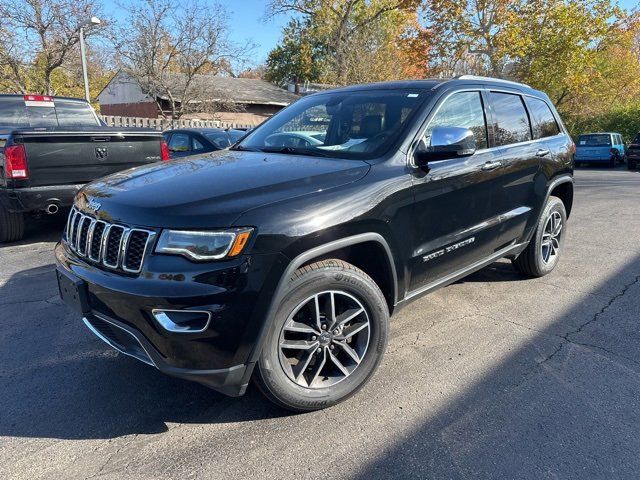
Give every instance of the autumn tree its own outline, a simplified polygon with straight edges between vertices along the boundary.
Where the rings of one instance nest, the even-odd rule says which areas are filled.
[[[269,73],[283,80],[282,72],[293,77],[303,78],[307,75],[328,83],[344,84],[362,81],[372,81],[392,78],[402,74],[403,68],[400,40],[415,17],[420,0],[273,0],[268,5],[268,15],[294,13],[297,23],[290,23],[287,27],[294,37],[283,35],[282,43],[270,54]],[[296,54],[305,49],[310,54]],[[319,65],[321,72],[316,71]]]
[[[0,47],[0,88],[22,93],[37,92],[48,94],[58,94],[54,84],[54,74],[70,60],[70,56],[77,52],[80,26],[91,16],[100,15],[100,6],[93,0],[0,0],[0,36],[2,40]],[[85,28],[85,35],[90,36],[99,33],[101,27]]]
[[[113,29],[111,40],[121,71],[138,83],[144,92],[156,101],[160,112],[164,113],[162,98],[168,101],[171,118],[178,118],[191,111],[212,112],[218,110],[225,99],[212,100],[215,96],[206,80],[206,75],[228,74],[234,62],[242,60],[250,49],[250,45],[238,45],[229,39],[228,15],[220,4],[205,0],[192,0],[177,3],[169,0],[145,0],[141,2],[133,1],[124,6],[127,16],[118,28]],[[215,15],[203,14],[216,11]]]

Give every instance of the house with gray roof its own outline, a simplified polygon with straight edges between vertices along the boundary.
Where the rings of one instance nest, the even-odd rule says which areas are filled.
[[[193,81],[199,93],[198,98],[206,99],[207,105],[216,104],[215,112],[211,113],[211,109],[204,106],[200,111],[197,102],[189,108],[189,113],[183,115],[182,119],[212,119],[243,124],[258,124],[284,107],[297,100],[300,96],[260,79],[227,77],[211,75],[198,75]],[[169,98],[165,95],[161,94],[154,95],[146,92],[135,79],[120,70],[109,82],[97,96],[102,115],[151,118],[170,116]],[[176,92],[181,91],[181,84],[184,80],[178,73],[171,80]]]

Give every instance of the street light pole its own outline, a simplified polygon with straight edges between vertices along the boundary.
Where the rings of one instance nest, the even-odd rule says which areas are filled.
[[[84,35],[84,28],[89,25],[99,25],[102,21],[97,17],[90,17],[92,18],[80,25],[79,31],[79,35],[81,55],[81,59],[83,76],[85,96],[86,101],[90,103],[90,97],[88,77],[86,57],[86,51]]]

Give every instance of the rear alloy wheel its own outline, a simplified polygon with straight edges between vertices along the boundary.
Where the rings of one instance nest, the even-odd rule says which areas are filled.
[[[377,285],[365,272],[346,262],[330,259],[302,267],[292,277],[264,345],[257,366],[254,379],[260,389],[270,400],[292,411],[307,411],[325,408],[345,400],[359,390],[375,371],[384,353],[388,335],[389,312],[385,298]]]
[[[565,207],[561,199],[551,196],[548,200],[533,237],[526,248],[513,262],[516,269],[522,273],[535,277],[541,277],[551,272],[556,266],[560,256],[565,238],[567,217]]]

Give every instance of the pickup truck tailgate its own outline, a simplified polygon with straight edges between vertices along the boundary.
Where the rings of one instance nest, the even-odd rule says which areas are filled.
[[[16,132],[16,138],[20,138],[25,147],[31,186],[82,184],[124,169],[155,162],[161,160],[160,142],[161,138],[158,132],[146,131],[116,131],[110,132],[102,129],[98,132]]]

